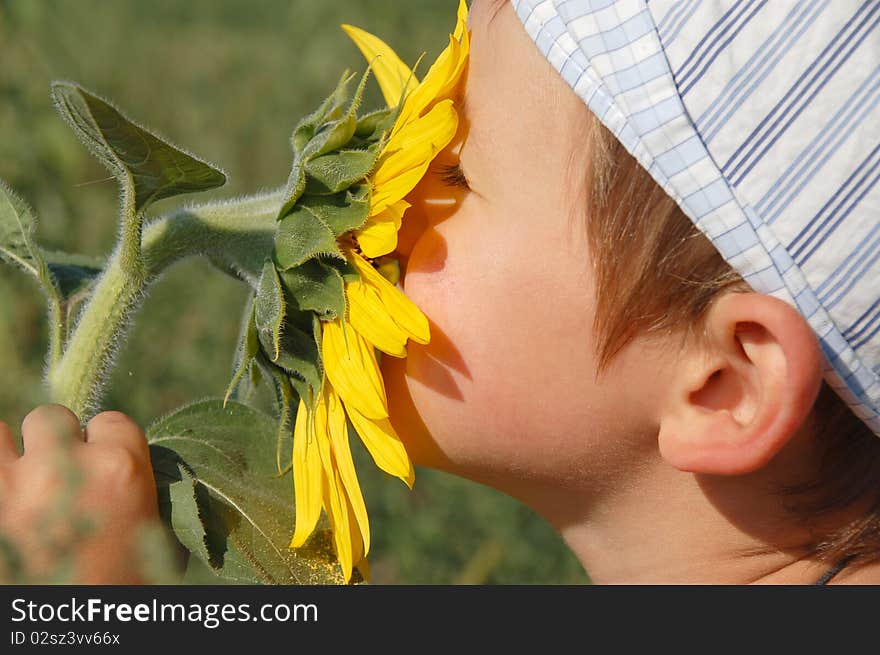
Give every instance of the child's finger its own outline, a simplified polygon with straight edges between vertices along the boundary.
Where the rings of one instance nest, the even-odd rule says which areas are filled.
[[[85,427],[85,439],[88,444],[107,444],[123,447],[140,456],[146,455],[148,448],[144,434],[135,421],[123,413],[116,411],[105,411],[92,418]]]
[[[25,454],[51,449],[63,444],[82,442],[82,432],[78,418],[66,407],[56,404],[48,404],[37,407],[26,416],[21,425],[23,446]]]
[[[0,463],[17,460],[19,455],[16,446],[13,433],[9,427],[5,422],[0,421]]]

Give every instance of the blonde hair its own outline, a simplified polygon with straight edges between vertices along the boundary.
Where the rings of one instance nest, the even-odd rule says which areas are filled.
[[[647,172],[590,111],[580,146],[588,157],[585,190],[588,217],[587,230],[597,288],[597,307],[594,323],[600,372],[607,366],[622,347],[638,335],[678,335],[685,339],[703,339],[706,311],[721,294],[752,290]],[[871,500],[869,513],[809,546],[819,558],[834,561],[858,556],[860,564],[880,558],[880,440],[848,408],[824,381],[810,417],[812,436],[822,454],[819,475],[813,481],[779,490],[790,499],[792,511],[806,522],[815,515],[850,508],[855,501]]]

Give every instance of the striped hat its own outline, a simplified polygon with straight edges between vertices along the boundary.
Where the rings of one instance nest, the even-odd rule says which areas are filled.
[[[809,321],[825,353],[825,379],[874,432],[880,435],[880,45],[880,0],[511,0],[521,22],[544,55],[580,97],[754,289],[790,302]]]

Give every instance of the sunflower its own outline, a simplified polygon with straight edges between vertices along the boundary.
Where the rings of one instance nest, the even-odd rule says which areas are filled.
[[[397,246],[397,234],[410,204],[405,199],[425,174],[433,158],[451,142],[459,127],[455,103],[467,63],[470,39],[466,28],[467,4],[460,0],[454,33],[421,82],[388,45],[372,34],[348,25],[342,26],[368,61],[389,108],[400,108],[368,180],[371,188],[368,217],[363,224],[340,240],[345,259],[356,274],[345,281],[346,314],[321,323],[321,356],[324,374],[321,386],[311,404],[301,397],[294,427],[293,462],[296,514],[296,525],[290,546],[301,547],[315,529],[322,510],[326,511],[332,531],[334,546],[347,581],[356,565],[364,571],[370,544],[370,529],[366,508],[354,466],[348,438],[349,421],[376,463],[384,471],[403,480],[411,489],[415,472],[403,444],[389,421],[388,405],[376,352],[404,358],[408,339],[424,345],[431,339],[427,318],[396,286],[394,251]]]

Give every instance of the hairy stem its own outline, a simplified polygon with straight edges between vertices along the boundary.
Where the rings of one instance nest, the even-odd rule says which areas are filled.
[[[158,218],[144,226],[142,235],[134,244],[128,233],[123,235],[80,315],[79,320],[60,359],[51,358],[47,381],[52,401],[66,405],[84,421],[97,409],[101,391],[111,372],[113,358],[125,336],[125,330],[148,285],[173,263],[189,256],[204,255],[224,271],[252,283],[258,276],[264,260],[271,253],[275,231],[275,221],[281,197],[281,192],[182,209]]]

